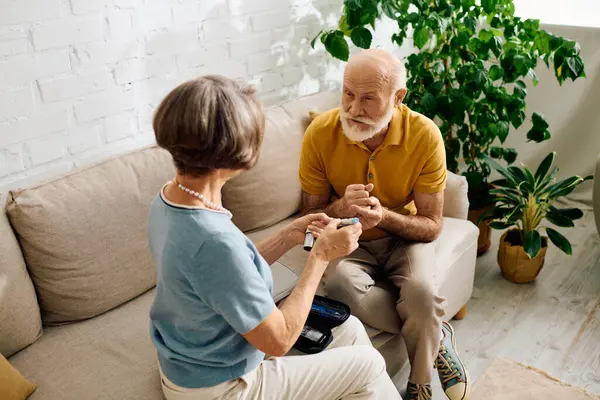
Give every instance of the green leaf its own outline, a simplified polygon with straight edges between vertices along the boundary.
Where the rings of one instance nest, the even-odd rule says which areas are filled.
[[[481,30],[479,34],[479,38],[484,42],[487,42],[491,40],[494,36],[494,34],[489,30]]]
[[[572,208],[558,209],[552,206],[550,206],[549,211],[553,213],[554,214],[559,214],[563,216],[572,220],[577,220],[583,217],[584,214],[583,211],[577,208]]]
[[[347,42],[341,31],[336,31],[342,33],[342,37],[334,33],[329,33],[325,42],[325,46],[327,51],[334,57],[339,59],[343,61],[347,61],[349,56],[349,47]]]
[[[495,11],[495,10],[497,3],[498,0],[481,0],[481,3],[483,7],[485,12],[488,14],[490,14]]]
[[[545,119],[544,116],[536,112],[534,112],[532,116],[532,121],[533,125],[541,129],[546,129],[550,126],[549,125]]]
[[[383,13],[389,18],[393,20],[396,20],[397,16],[397,14],[401,12],[401,10],[398,5],[396,0],[383,0],[381,1],[382,9]]]
[[[490,167],[494,169],[499,173],[505,178],[506,178],[508,182],[515,186],[517,185],[517,181],[515,176],[505,168],[493,159],[491,157],[487,156],[484,155],[482,158]]]
[[[538,255],[541,248],[541,238],[540,234],[535,229],[526,233],[524,238],[524,242],[523,246],[525,251],[531,259]]]
[[[583,71],[584,66],[579,56],[575,56],[577,57],[571,57],[567,59],[567,64],[573,76],[578,77],[580,76]]]
[[[500,147],[491,147],[490,150],[490,156],[493,158],[498,159],[502,157],[503,155],[503,151],[504,149]]]
[[[492,65],[489,72],[489,76],[492,81],[495,81],[501,79],[504,75],[504,69],[497,65]]]
[[[489,191],[491,195],[499,196],[503,201],[511,204],[516,206],[521,203],[519,195],[517,191],[513,189],[503,188],[496,188]]]
[[[470,30],[471,32],[475,32],[476,31],[477,21],[474,17],[469,15],[470,16],[465,17],[464,21],[463,22],[466,28]]]
[[[504,150],[503,157],[505,161],[509,164],[511,164],[515,162],[517,158],[518,154],[515,148],[508,148]]]
[[[421,15],[418,13],[413,12],[408,15],[407,18],[406,18],[409,23],[414,24],[418,22],[421,18]]]
[[[513,125],[515,129],[517,129],[521,126],[524,121],[526,117],[525,112],[521,110],[518,110],[511,112],[510,117],[511,122]]]
[[[508,228],[512,226],[514,224],[498,221],[494,221],[489,223],[489,227],[493,229],[499,230],[503,230]]]
[[[536,34],[536,38],[534,40],[534,48],[538,50],[541,56],[545,55],[545,54],[549,53],[550,49],[550,38],[547,32],[542,30]]]
[[[549,211],[545,216],[548,221],[557,226],[562,227],[574,227],[574,225],[573,221],[569,218],[563,215]]]
[[[554,152],[549,153],[539,165],[535,173],[536,185],[537,186],[543,181],[549,171],[551,166],[554,162],[556,153]]]
[[[358,47],[365,49],[370,48],[371,44],[373,38],[371,32],[367,28],[361,27],[357,27],[352,30],[351,37],[352,42]]]
[[[475,6],[476,2],[475,0],[462,0],[462,4],[463,10],[468,11],[471,7]]]
[[[417,48],[422,49],[425,45],[427,42],[429,38],[429,32],[426,26],[421,26],[415,31],[413,35],[413,39],[414,43]]]
[[[426,93],[421,97],[420,104],[427,110],[427,114],[434,114],[437,107],[437,104],[435,96],[434,96],[430,93]]]
[[[574,176],[558,182],[553,185],[549,186],[547,190],[547,198],[552,200],[561,197],[565,196],[569,194],[580,184],[585,180],[578,176]]]
[[[500,139],[501,143],[504,143],[509,133],[509,123],[505,121],[501,121],[497,123],[497,130],[498,138]]]
[[[527,75],[531,77],[534,87],[539,83],[536,72],[533,69],[529,68]]]
[[[474,80],[477,85],[477,87],[481,89],[485,88],[486,85],[488,81],[487,71],[484,69],[478,69],[475,73]]]
[[[539,143],[549,139],[551,137],[550,132],[546,129],[541,129],[534,126],[528,131],[526,136],[528,140],[529,141],[533,141],[537,143]]]
[[[560,250],[569,255],[572,255],[572,248],[570,242],[561,234],[555,230],[551,228],[545,228],[549,238],[555,246],[557,246]]]
[[[526,21],[525,19],[523,26],[525,31],[530,37],[534,37],[537,33],[539,29],[540,23],[540,21],[536,19],[527,19]]]

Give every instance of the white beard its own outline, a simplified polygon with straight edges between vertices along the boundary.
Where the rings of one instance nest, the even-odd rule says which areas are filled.
[[[368,140],[384,130],[390,122],[393,116],[394,110],[394,101],[391,100],[385,114],[377,122],[369,119],[357,118],[351,118],[345,111],[341,111],[340,119],[344,135],[353,141],[362,142]],[[353,119],[368,125],[368,127],[362,129],[357,126],[351,126],[348,120]]]

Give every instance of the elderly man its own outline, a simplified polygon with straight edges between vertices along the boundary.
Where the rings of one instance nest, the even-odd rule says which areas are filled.
[[[299,175],[303,191],[302,206],[304,211],[324,210],[330,216],[342,218],[359,216],[364,230],[358,250],[329,267],[324,278],[327,295],[347,303],[358,317],[367,324],[386,331],[402,334],[407,346],[411,369],[407,390],[408,399],[431,400],[431,377],[435,366],[446,395],[452,400],[467,400],[470,392],[469,376],[456,351],[453,331],[450,325],[442,321],[445,311],[445,299],[438,295],[434,279],[435,243],[442,227],[443,193],[447,176],[444,144],[440,131],[433,121],[401,104],[407,92],[404,66],[390,53],[383,50],[364,50],[350,59],[344,73],[342,106],[319,115],[307,129],[303,142]],[[375,279],[386,277],[387,288],[375,285]]]

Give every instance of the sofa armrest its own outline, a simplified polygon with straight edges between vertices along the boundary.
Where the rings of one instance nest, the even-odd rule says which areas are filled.
[[[446,187],[444,194],[444,210],[443,215],[446,217],[460,219],[467,219],[469,209],[468,190],[468,184],[466,179],[464,176],[460,176],[448,171]]]
[[[597,229],[600,235],[600,154],[596,161],[596,166],[593,184],[593,207],[594,213]]]

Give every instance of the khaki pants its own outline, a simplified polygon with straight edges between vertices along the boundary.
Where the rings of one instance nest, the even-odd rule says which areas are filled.
[[[344,302],[350,306],[352,313],[368,325],[391,333],[401,333],[405,341],[411,367],[410,381],[416,384],[430,383],[434,365],[442,335],[441,326],[442,319],[445,314],[446,300],[438,295],[434,278],[435,264],[435,243],[410,243],[393,236],[381,239],[360,243],[360,247],[349,256],[329,266],[324,277],[325,286],[328,297]]]
[[[263,400],[269,399],[278,400],[328,400],[347,399],[360,400],[365,399],[402,400],[386,371],[385,361],[378,351],[373,348],[362,323],[355,317],[351,316],[345,323],[333,330],[334,339],[326,351],[313,355],[304,355],[268,358],[253,371],[240,378],[210,388],[188,389],[178,387],[172,383],[161,373],[163,392],[167,400],[203,400],[224,399],[248,400],[252,399]]]

